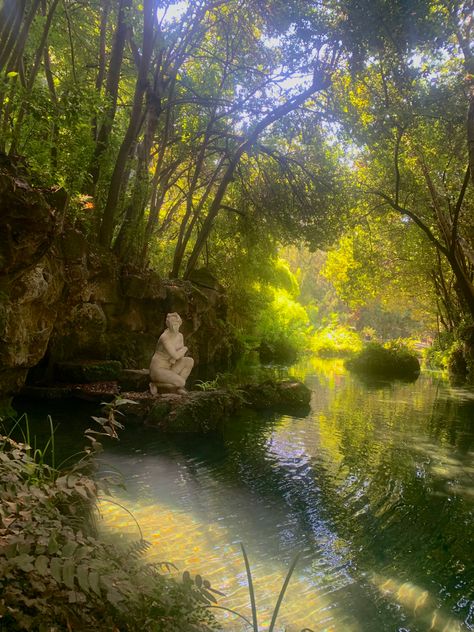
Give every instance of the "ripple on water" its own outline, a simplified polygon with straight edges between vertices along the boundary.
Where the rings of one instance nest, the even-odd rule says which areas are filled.
[[[131,510],[152,546],[148,555],[155,561],[172,561],[182,570],[202,574],[227,595],[220,603],[250,616],[247,582],[239,542],[244,542],[249,555],[259,607],[261,630],[266,628],[287,569],[296,553],[301,555],[282,607],[279,627],[289,632],[306,626],[318,632],[379,632],[399,630],[456,632],[468,628],[473,609],[474,540],[472,522],[474,503],[474,445],[472,397],[448,390],[432,376],[422,377],[415,383],[365,387],[339,369],[332,375],[327,367],[324,372],[307,375],[307,382],[313,389],[312,410],[306,418],[255,416],[236,419],[223,438],[160,440],[136,432],[123,438],[122,447],[107,451],[105,457],[124,474],[129,489],[117,500]],[[103,503],[104,530],[123,530],[136,537],[136,526],[118,506]],[[240,624],[227,617],[225,630],[241,630]],[[131,451],[141,440],[139,462]]]

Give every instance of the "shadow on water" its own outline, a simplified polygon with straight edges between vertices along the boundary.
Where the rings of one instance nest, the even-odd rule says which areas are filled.
[[[454,389],[433,374],[422,374],[416,383],[363,384],[345,371],[341,362],[314,360],[291,368],[290,375],[306,380],[313,392],[310,414],[302,417],[249,413],[233,418],[222,437],[164,437],[140,427],[126,429],[119,443],[107,447],[103,456],[104,466],[120,470],[128,487],[116,499],[134,513],[152,547],[151,559],[172,561],[182,569],[203,573],[228,596],[220,603],[248,614],[248,596],[239,542],[244,541],[249,554],[262,613],[260,622],[264,630],[288,565],[296,552],[303,553],[281,611],[281,623],[289,632],[306,626],[319,631],[366,632],[443,630],[447,632],[474,629],[474,531],[471,526],[474,508],[474,393],[468,389]],[[136,536],[135,525],[119,506],[102,502],[105,530],[118,530]],[[241,630],[233,619],[226,619],[225,630]],[[71,435],[71,428],[62,420],[59,431]]]

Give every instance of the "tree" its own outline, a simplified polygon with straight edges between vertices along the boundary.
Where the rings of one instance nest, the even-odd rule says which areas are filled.
[[[347,73],[340,75],[338,112],[352,146],[361,197],[371,199],[374,208],[389,208],[417,227],[435,249],[434,262],[439,256],[447,263],[455,281],[455,289],[466,316],[474,317],[472,217],[473,190],[469,185],[470,171],[464,119],[465,101],[463,78],[464,67],[451,12],[443,4],[415,3],[415,29],[421,27],[410,42],[398,37],[400,30],[396,20],[389,36],[379,36],[375,42],[366,37],[363,43],[368,47],[354,74]],[[375,15],[382,5],[375,2],[368,14]],[[465,18],[464,8],[457,2],[458,16]]]

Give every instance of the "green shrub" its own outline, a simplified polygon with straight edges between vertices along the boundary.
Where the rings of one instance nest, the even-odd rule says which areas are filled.
[[[261,311],[255,334],[260,343],[259,351],[261,359],[265,362],[270,361],[291,362],[295,360],[299,352],[306,350],[308,345],[308,334],[310,326],[308,315],[304,307],[299,303],[286,291],[273,289],[273,300],[266,309]]]
[[[431,346],[424,353],[424,360],[427,367],[435,369],[448,369],[449,358],[451,354],[459,344],[456,340],[455,332],[441,332],[434,340]]]
[[[345,365],[351,371],[376,377],[389,378],[412,378],[418,375],[420,371],[420,364],[416,354],[400,341],[393,341],[384,345],[377,343],[370,343],[352,358],[346,361]]]

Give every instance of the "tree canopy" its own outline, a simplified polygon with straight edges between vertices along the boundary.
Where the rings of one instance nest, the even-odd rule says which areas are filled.
[[[472,0],[314,0],[192,0],[3,0],[0,5],[0,151],[25,157],[41,185],[64,187],[69,197],[64,220],[78,226],[125,264],[143,268],[151,265],[172,276],[188,278],[196,268],[206,264],[222,278],[241,275],[259,283],[265,276],[263,262],[276,262],[278,246],[293,244],[333,250],[324,270],[348,306],[395,294],[408,305],[418,300],[449,329],[474,316],[474,221],[472,212],[474,177],[474,49],[472,41]],[[425,296],[412,292],[418,282],[423,284]]]

